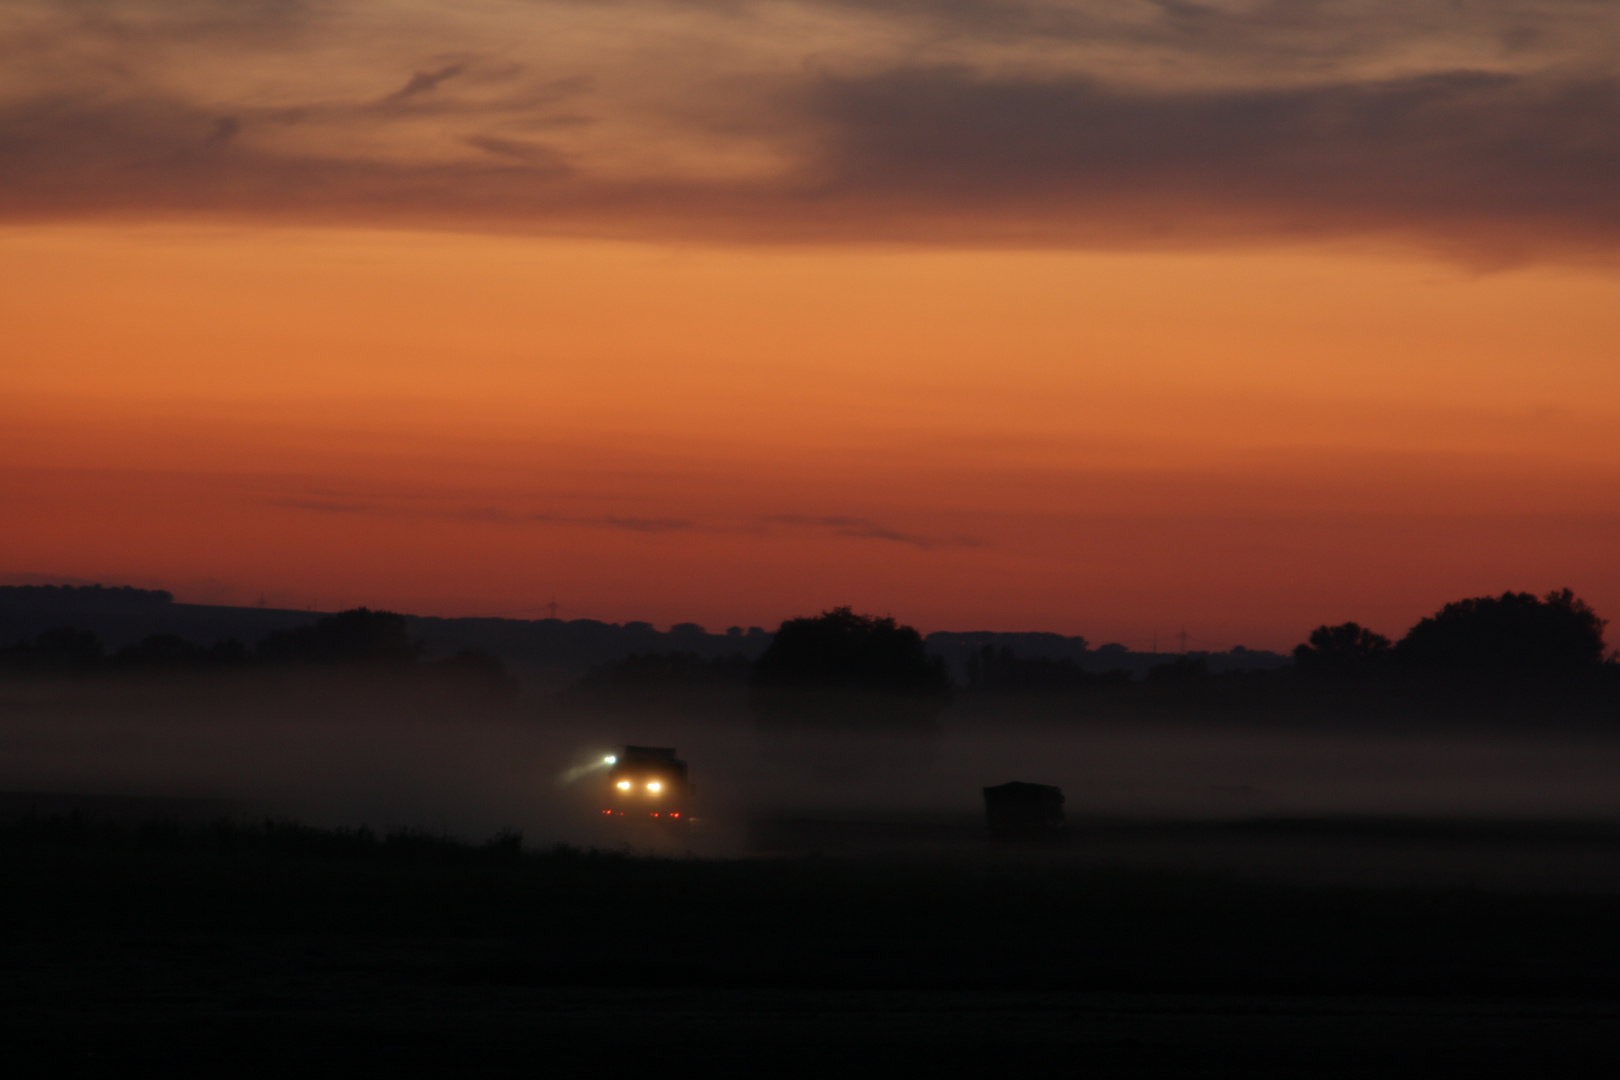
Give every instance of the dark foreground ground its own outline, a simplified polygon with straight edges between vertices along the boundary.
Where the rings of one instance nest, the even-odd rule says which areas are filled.
[[[379,1069],[586,1074],[888,1070],[913,1074],[1034,1067],[1095,1075],[1359,1075],[1388,1070],[1527,1075],[1590,1072],[1620,1041],[1620,894],[1271,884],[1226,874],[1101,866],[1015,850],[977,859],[852,854],[720,860],[640,857],[566,849],[526,852],[509,836],[478,847],[427,837],[325,832],[288,825],[160,824],[38,815],[0,824],[0,1038],[11,1069],[160,1066],[271,1074]]]

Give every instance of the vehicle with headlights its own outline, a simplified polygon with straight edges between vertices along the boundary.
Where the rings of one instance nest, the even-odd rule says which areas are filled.
[[[654,820],[681,823],[687,820],[689,799],[694,790],[689,781],[687,763],[676,758],[676,748],[626,746],[613,759],[606,778],[604,815],[629,819]]]

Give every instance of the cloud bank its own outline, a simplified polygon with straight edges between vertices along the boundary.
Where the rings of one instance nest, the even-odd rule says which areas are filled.
[[[1368,237],[1441,249],[1471,259],[1610,258],[1620,237],[1620,8],[1593,0],[1340,0],[1265,0],[1017,3],[1010,0],[813,0],[799,3],[501,0],[476,5],[214,0],[18,0],[0,19],[0,221],[202,217],[741,242],[881,242],[1129,247]]]

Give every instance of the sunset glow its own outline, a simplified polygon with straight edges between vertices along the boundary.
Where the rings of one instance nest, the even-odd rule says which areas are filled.
[[[539,617],[554,597],[567,617],[748,626],[847,603],[935,629],[1038,629],[1135,642],[1185,629],[1207,645],[1289,648],[1317,623],[1353,620],[1393,633],[1457,596],[1570,586],[1604,613],[1620,612],[1620,279],[1612,259],[1620,238],[1618,16],[1594,4],[1539,5],[1541,32],[1514,37],[1513,8],[1452,23],[1449,4],[1321,4],[1312,19],[1260,26],[1255,3],[1207,4],[1202,37],[1156,5],[915,5],[408,4],[384,28],[360,6],[30,2],[0,15],[0,536],[0,571],[9,581],[88,580],[168,587],[182,600]]]

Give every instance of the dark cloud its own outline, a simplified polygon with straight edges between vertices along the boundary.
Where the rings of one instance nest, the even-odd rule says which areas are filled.
[[[191,43],[210,48],[231,47],[259,47],[299,40],[320,23],[321,15],[331,7],[304,0],[49,0],[17,4],[17,11],[46,12],[71,33],[94,36],[129,49]]]
[[[466,139],[496,160],[422,165],[284,155],[251,150],[238,136],[243,124],[168,102],[35,101],[0,113],[0,211],[12,217],[191,210],[438,224],[752,238],[1134,244],[1293,236],[1393,235],[1465,251],[1531,254],[1544,249],[1609,249],[1620,240],[1620,81],[1557,82],[1466,72],[1376,83],[1228,93],[1136,94],[1082,80],[987,80],[958,69],[932,69],[822,82],[806,91],[789,123],[810,125],[822,135],[794,175],[755,182],[620,182],[579,176],[546,147],[487,135]],[[235,137],[229,159],[197,152]]]
[[[957,69],[894,72],[865,80],[829,81],[815,91],[816,108],[832,130],[824,163],[828,192],[940,218],[1017,225],[1101,236],[1238,232],[1339,234],[1364,231],[1418,234],[1456,245],[1534,244],[1538,235],[1568,243],[1589,239],[1606,246],[1620,239],[1620,82],[1610,79],[1557,83],[1497,74],[1458,72],[1401,80],[1262,91],[1159,94],[1126,92],[1083,80],[986,80]]]
[[[568,519],[572,522],[603,526],[618,529],[644,533],[662,533],[692,531],[699,527],[690,520],[675,518],[658,518],[605,516],[600,518],[576,519]]]
[[[463,73],[467,67],[467,63],[457,63],[444,66],[435,71],[414,73],[402,88],[390,96],[390,100],[400,100],[436,90],[440,84]]]
[[[213,131],[208,136],[205,141],[206,145],[215,146],[224,145],[241,131],[241,123],[233,117],[223,117],[216,121]]]
[[[556,175],[573,171],[559,152],[542,144],[524,140],[515,140],[491,136],[470,136],[464,140],[466,144],[500,157],[510,159],[551,175]]]
[[[1590,39],[1607,29],[1600,11],[1605,0],[1479,0],[1465,5],[1449,0],[1259,0],[1226,6],[1185,0],[1097,0],[811,0],[803,7],[825,11],[844,10],[864,19],[881,19],[900,27],[911,26],[933,41],[1056,45],[1166,56],[1174,62],[1158,65],[1161,78],[1174,77],[1192,66],[1236,59],[1269,66],[1276,72],[1297,67],[1319,74],[1336,61],[1401,49],[1410,65],[1415,46],[1436,41],[1436,54],[1477,33],[1542,45],[1569,33]],[[733,0],[709,0],[708,6],[721,10],[737,7]],[[1526,25],[1535,27],[1533,39],[1525,36]],[[620,0],[633,6],[643,0]]]
[[[643,97],[613,98],[599,88],[627,85],[489,53],[437,51],[391,67],[396,93],[347,102],[331,96],[236,105],[186,96],[161,79],[137,77],[142,48],[121,50],[119,74],[91,78],[65,62],[0,99],[0,220],[211,215],[308,222],[752,242],[898,242],[1120,247],[1185,246],[1346,237],[1413,243],[1485,263],[1537,257],[1611,258],[1620,243],[1620,76],[1608,67],[1544,63],[1511,70],[1450,70],[1393,78],[1337,69],[1328,59],[1352,47],[1331,32],[1363,6],[1277,0],[1229,11],[1187,0],[1162,0],[1140,18],[1123,19],[1105,5],[1016,3],[1003,0],[828,0],[815,8],[937,23],[944,33],[1032,42],[1114,42],[1119,63],[1139,44],[1181,48],[1189,65],[1254,53],[1200,83],[1104,76],[1105,64],[834,62],[707,87],[684,67],[648,71]],[[146,28],[173,23],[178,42],[195,26],[306,25],[317,17],[301,4],[226,5],[199,0],[172,8],[128,2],[72,6],[84,19]],[[1588,8],[1569,0],[1565,19],[1530,22],[1526,5],[1504,0],[1485,9],[1477,36],[1501,50],[1535,50],[1542,37],[1568,35]],[[1456,18],[1447,4],[1373,5],[1368,40]],[[689,7],[704,17],[755,18],[755,8],[733,3]],[[748,169],[700,167],[734,153],[765,163]]]
[[[841,537],[859,539],[873,539],[898,542],[926,550],[949,547],[980,547],[979,541],[964,537],[938,538],[902,532],[865,518],[838,516],[772,515],[763,519],[769,524],[813,529]]]

